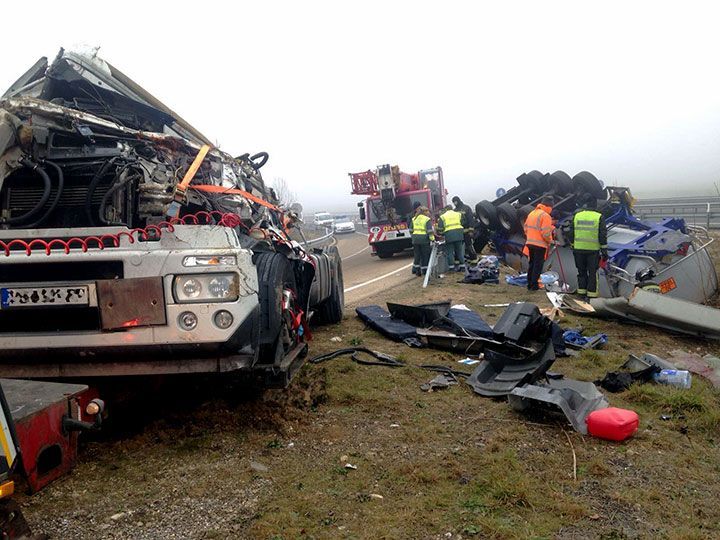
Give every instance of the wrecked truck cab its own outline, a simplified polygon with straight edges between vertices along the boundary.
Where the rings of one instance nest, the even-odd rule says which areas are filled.
[[[40,61],[7,92],[0,103],[0,373],[5,376],[60,377],[249,371],[273,386],[284,386],[301,363],[307,346],[309,318],[333,323],[342,319],[343,288],[341,262],[336,248],[307,249],[287,236],[292,216],[283,210],[271,190],[266,189],[260,170],[269,157],[265,152],[234,157],[212,146],[206,137],[116,69],[95,56],[61,52],[52,63]]]

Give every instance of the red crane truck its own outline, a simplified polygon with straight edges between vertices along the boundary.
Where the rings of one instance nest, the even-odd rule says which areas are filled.
[[[359,204],[361,221],[367,221],[368,231],[368,240],[373,255],[383,259],[412,247],[409,226],[413,216],[413,206],[417,203],[428,207],[435,217],[446,204],[446,191],[441,167],[422,170],[412,174],[401,172],[399,167],[386,164],[375,169],[357,173],[349,173],[351,180],[352,194],[367,196],[366,200]]]

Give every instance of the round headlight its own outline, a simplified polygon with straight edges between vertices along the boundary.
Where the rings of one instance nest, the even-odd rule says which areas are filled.
[[[182,286],[184,294],[190,298],[195,298],[199,296],[202,290],[202,286],[200,282],[196,279],[192,278],[187,278]]]
[[[230,280],[224,277],[214,277],[210,282],[208,288],[209,292],[213,297],[220,298],[227,298],[230,294]]]
[[[198,323],[197,316],[192,312],[187,311],[181,313],[178,317],[178,324],[181,329],[188,331],[195,329]]]
[[[234,320],[233,315],[229,312],[225,310],[221,310],[216,312],[214,316],[214,321],[217,327],[224,330],[228,328],[232,325]]]

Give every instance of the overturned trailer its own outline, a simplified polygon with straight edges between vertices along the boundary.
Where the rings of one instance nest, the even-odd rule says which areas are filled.
[[[265,152],[232,156],[214,147],[201,133],[111,65],[94,55],[60,52],[52,63],[42,58],[2,96],[0,112],[0,376],[61,377],[240,371],[250,372],[272,385],[284,386],[302,362],[309,338],[309,320],[335,322],[342,318],[343,282],[340,258],[335,248],[308,250],[287,235],[294,222],[262,179],[260,169],[269,159]]]
[[[570,243],[566,238],[578,197],[589,193],[598,198],[598,210],[604,214],[608,228],[608,262],[599,275],[599,296],[606,298],[628,297],[636,287],[676,298],[698,303],[706,303],[719,290],[716,270],[707,248],[714,241],[705,229],[688,225],[683,219],[667,218],[656,222],[642,221],[632,214],[632,196],[628,188],[604,187],[591,173],[585,172],[575,175],[570,186],[557,178],[570,180],[570,176],[559,170],[539,184],[549,189],[545,194],[554,196],[553,215],[557,231],[556,240],[546,260],[545,271],[556,271],[569,290],[577,289],[577,272]],[[497,210],[498,218],[488,226],[490,243],[506,263],[517,270],[526,271],[528,259],[521,254],[525,239],[522,228],[522,217],[528,210],[528,203],[514,214],[501,204]],[[534,196],[538,199],[544,195],[536,191]],[[526,175],[537,177],[537,170]],[[482,215],[485,207],[479,209]]]

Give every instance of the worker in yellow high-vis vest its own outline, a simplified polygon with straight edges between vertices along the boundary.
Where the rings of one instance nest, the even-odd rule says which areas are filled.
[[[427,272],[431,251],[431,244],[434,239],[433,225],[430,212],[428,208],[420,205],[415,211],[415,215],[411,221],[409,229],[411,236],[414,255],[414,260],[412,268],[412,273],[417,276],[421,276]]]
[[[449,271],[465,272],[465,243],[464,239],[465,217],[461,212],[455,211],[449,204],[444,210],[438,221],[438,233],[443,235],[445,239],[445,250]]]
[[[601,258],[607,260],[607,229],[604,217],[596,209],[597,202],[595,197],[588,195],[584,200],[580,209],[574,214],[570,231],[570,238],[572,242],[574,258],[578,275],[578,283],[577,294],[590,298],[598,298],[598,272]]]

